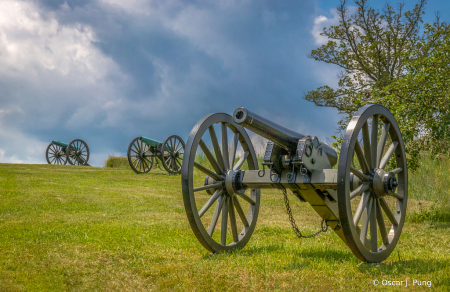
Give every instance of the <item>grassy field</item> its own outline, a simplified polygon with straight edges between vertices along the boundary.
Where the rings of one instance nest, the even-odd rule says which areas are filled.
[[[231,253],[212,255],[200,245],[191,230],[186,217],[182,200],[180,176],[170,176],[157,168],[144,175],[137,175],[125,166],[114,168],[79,167],[69,166],[0,164],[0,291],[44,290],[105,291],[171,291],[175,290],[212,291],[277,290],[281,291],[398,290],[419,290],[448,291],[450,287],[450,218],[449,213],[450,165],[447,161],[425,163],[416,174],[410,174],[410,199],[408,203],[408,218],[395,251],[381,266],[361,264],[344,243],[331,231],[312,239],[299,241],[292,232],[280,191],[263,191],[259,218],[253,237],[244,249]],[[300,202],[290,195],[291,205],[299,226],[308,233],[319,229],[320,219],[308,204]],[[384,286],[383,281],[408,281],[408,287]],[[413,280],[430,281],[431,287],[413,285]],[[379,286],[373,286],[374,279],[379,281]]]

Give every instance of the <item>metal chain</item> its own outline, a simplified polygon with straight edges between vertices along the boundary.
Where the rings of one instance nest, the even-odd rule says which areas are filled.
[[[293,217],[291,209],[289,204],[289,200],[287,196],[287,192],[284,188],[282,192],[283,192],[285,204],[286,208],[292,228],[298,238],[310,238],[314,237],[318,235],[322,232],[326,232],[328,229],[328,225],[325,219],[322,220],[321,225],[321,229],[315,233],[310,235],[303,235],[296,224],[295,220]],[[340,223],[333,229],[337,231],[341,228]]]

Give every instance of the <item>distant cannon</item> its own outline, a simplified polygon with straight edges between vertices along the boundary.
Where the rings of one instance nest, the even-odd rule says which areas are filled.
[[[178,135],[171,135],[163,142],[162,142],[142,136],[133,139],[128,148],[127,154],[129,163],[131,167],[137,174],[148,173],[151,169],[155,158],[159,159],[166,170],[169,174],[179,174],[181,171],[181,167],[184,154],[185,143]]]
[[[381,262],[392,253],[400,237],[406,214],[408,191],[408,181],[405,149],[398,124],[388,109],[379,105],[366,105],[357,111],[347,127],[341,147],[337,169],[332,169],[337,163],[337,155],[334,149],[324,144],[316,137],[302,135],[274,123],[243,108],[235,109],[233,116],[222,113],[207,115],[197,123],[191,132],[186,145],[186,152],[181,169],[183,198],[188,220],[195,235],[202,245],[211,252],[227,251],[245,247],[255,228],[260,206],[260,188],[276,188],[283,192],[287,213],[297,237],[307,237],[299,230],[292,215],[286,190],[290,189],[301,202],[308,202],[322,218],[321,231],[325,231],[330,227],[346,244],[360,261]],[[264,169],[259,170],[257,158],[249,137],[244,127],[268,139],[262,164]],[[214,233],[221,214],[219,235]],[[208,163],[198,160],[202,155],[207,157]],[[213,150],[209,150],[205,142],[212,142]],[[216,131],[222,132],[216,136]]]
[[[89,147],[82,139],[76,139],[67,144],[63,142],[54,140],[48,146],[46,152],[46,157],[48,164],[53,164],[64,165],[68,162],[72,165],[76,165],[91,166],[87,163],[89,158]]]

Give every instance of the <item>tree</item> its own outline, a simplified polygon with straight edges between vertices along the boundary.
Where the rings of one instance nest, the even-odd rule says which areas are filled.
[[[405,62],[405,72],[403,76],[381,89],[377,88],[373,90],[373,102],[381,104],[388,104],[390,109],[397,118],[402,131],[402,136],[406,143],[406,147],[410,157],[409,162],[412,168],[418,167],[418,156],[421,151],[425,151],[435,158],[445,155],[449,155],[450,137],[450,26],[444,23],[440,23],[438,18],[434,24],[425,24],[425,31],[423,39],[416,43],[416,50],[411,51]]]
[[[414,169],[418,165],[417,158],[420,150],[432,151],[435,155],[448,152],[447,141],[450,136],[448,124],[448,78],[443,78],[448,71],[448,40],[449,32],[447,24],[439,22],[439,17],[433,25],[426,24],[423,31],[420,25],[426,0],[420,0],[411,11],[404,12],[404,4],[398,4],[395,9],[389,4],[385,5],[382,13],[367,6],[367,0],[355,1],[357,12],[350,16],[345,0],[337,8],[339,16],[339,25],[324,28],[322,35],[328,37],[328,43],[311,52],[310,58],[339,66],[343,69],[339,74],[338,88],[334,89],[328,86],[322,86],[305,94],[304,99],[314,102],[318,106],[336,107],[342,115],[339,130],[343,131],[356,110],[367,103],[376,103],[384,105],[392,111],[398,120],[406,146],[410,166]],[[440,140],[433,144],[428,142]]]

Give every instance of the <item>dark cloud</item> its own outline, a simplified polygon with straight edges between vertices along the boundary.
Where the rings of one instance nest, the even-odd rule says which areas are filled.
[[[305,55],[317,46],[312,31],[315,19],[325,9],[332,9],[335,3],[323,2],[319,8],[311,1],[195,1],[91,0],[75,1],[38,0],[29,2],[21,2],[24,10],[17,14],[42,27],[9,27],[5,33],[10,43],[20,44],[28,58],[11,50],[9,45],[0,43],[0,65],[7,64],[12,71],[0,70],[0,99],[2,110],[0,120],[2,127],[9,127],[0,136],[9,138],[16,143],[25,136],[39,145],[42,155],[35,151],[25,161],[45,163],[44,153],[46,145],[53,139],[67,141],[76,138],[87,140],[92,153],[93,164],[99,166],[110,153],[125,155],[128,144],[134,137],[142,135],[161,140],[172,134],[177,134],[186,139],[194,124],[206,114],[214,112],[231,113],[236,107],[244,106],[257,113],[300,132],[326,138],[334,133],[338,117],[335,110],[318,108],[302,99],[303,93],[333,80],[337,69],[308,59]],[[1,147],[3,160],[14,156],[17,162],[21,148],[10,142]],[[1,55],[10,54],[17,57],[17,63],[10,63]],[[28,9],[26,3],[33,6]]]

